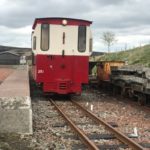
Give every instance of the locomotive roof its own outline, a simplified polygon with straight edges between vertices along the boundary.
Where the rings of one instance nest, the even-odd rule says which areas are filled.
[[[69,22],[66,24],[71,25],[85,25],[90,26],[88,25],[92,24],[92,21],[85,20],[81,19],[68,18],[58,17],[51,17],[49,18],[36,18],[32,27],[32,29],[36,29],[35,28],[38,23],[41,24],[42,23],[57,24],[62,24],[62,20],[66,20]]]

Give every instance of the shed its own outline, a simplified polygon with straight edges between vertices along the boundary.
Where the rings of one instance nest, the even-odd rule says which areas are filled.
[[[20,63],[20,56],[17,54],[13,53],[9,51],[4,51],[6,52],[0,52],[0,65],[19,65]]]

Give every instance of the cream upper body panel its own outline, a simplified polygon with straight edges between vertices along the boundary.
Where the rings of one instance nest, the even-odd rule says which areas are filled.
[[[91,31],[89,26],[86,27],[86,48],[85,52],[79,52],[78,49],[78,26],[69,25],[64,26],[62,25],[54,25],[50,24],[49,27],[49,49],[45,51],[41,50],[41,24],[38,24],[35,29],[33,34],[32,35],[32,50],[34,54],[52,55],[62,55],[62,54],[64,50],[64,55],[69,56],[89,56],[90,54],[90,40],[92,37]],[[33,39],[34,35],[36,38],[36,50],[33,50]]]

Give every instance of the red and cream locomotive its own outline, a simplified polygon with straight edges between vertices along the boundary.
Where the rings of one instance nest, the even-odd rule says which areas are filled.
[[[33,64],[33,76],[36,83],[42,86],[43,92],[46,92],[62,94],[68,94],[75,93],[80,94],[82,85],[88,83],[88,70],[89,56],[92,50],[92,36],[90,26],[93,23],[90,21],[77,19],[67,18],[36,18],[34,24],[33,23],[32,42]]]

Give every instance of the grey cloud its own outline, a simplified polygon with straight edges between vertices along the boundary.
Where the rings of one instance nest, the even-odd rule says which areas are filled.
[[[49,0],[45,1],[41,0],[4,0],[4,5],[1,1],[0,5],[1,9],[0,10],[0,26],[5,26],[11,28],[18,28],[27,26],[32,25],[35,18],[44,17],[67,17],[85,19],[93,21],[92,27],[96,41],[98,38],[99,34],[105,31],[109,30],[121,35],[134,34],[139,34],[146,35],[150,34],[150,15],[149,11],[150,1],[146,0],[145,1],[139,0]],[[5,35],[6,37],[10,35]],[[20,38],[23,39],[23,37]]]
[[[12,27],[20,27],[32,24],[34,18],[39,17],[46,17],[50,16],[51,17],[55,16],[66,17],[73,17],[92,20],[96,23],[94,24],[99,27],[104,26],[117,27],[116,22],[117,21],[119,27],[119,25],[123,27],[132,25],[132,23],[128,22],[122,23],[124,19],[125,21],[129,19],[129,21],[132,19],[132,21],[135,19],[130,17],[130,16],[132,12],[132,5],[135,5],[135,9],[136,7],[138,12],[139,9],[139,6],[136,0],[104,0],[95,0],[91,1],[83,0],[74,1],[66,0],[49,0],[45,1],[41,0],[21,0],[7,1],[5,8],[5,9],[0,10],[0,18],[2,18],[0,22],[0,24],[5,26]],[[137,11],[137,13],[134,12],[136,17],[137,14],[140,17],[136,19],[138,19],[142,21],[146,21],[148,16],[144,19],[140,18],[142,17]],[[142,8],[142,13],[146,14],[145,9],[144,7],[144,11]],[[123,10],[127,13],[122,14],[122,10]]]

